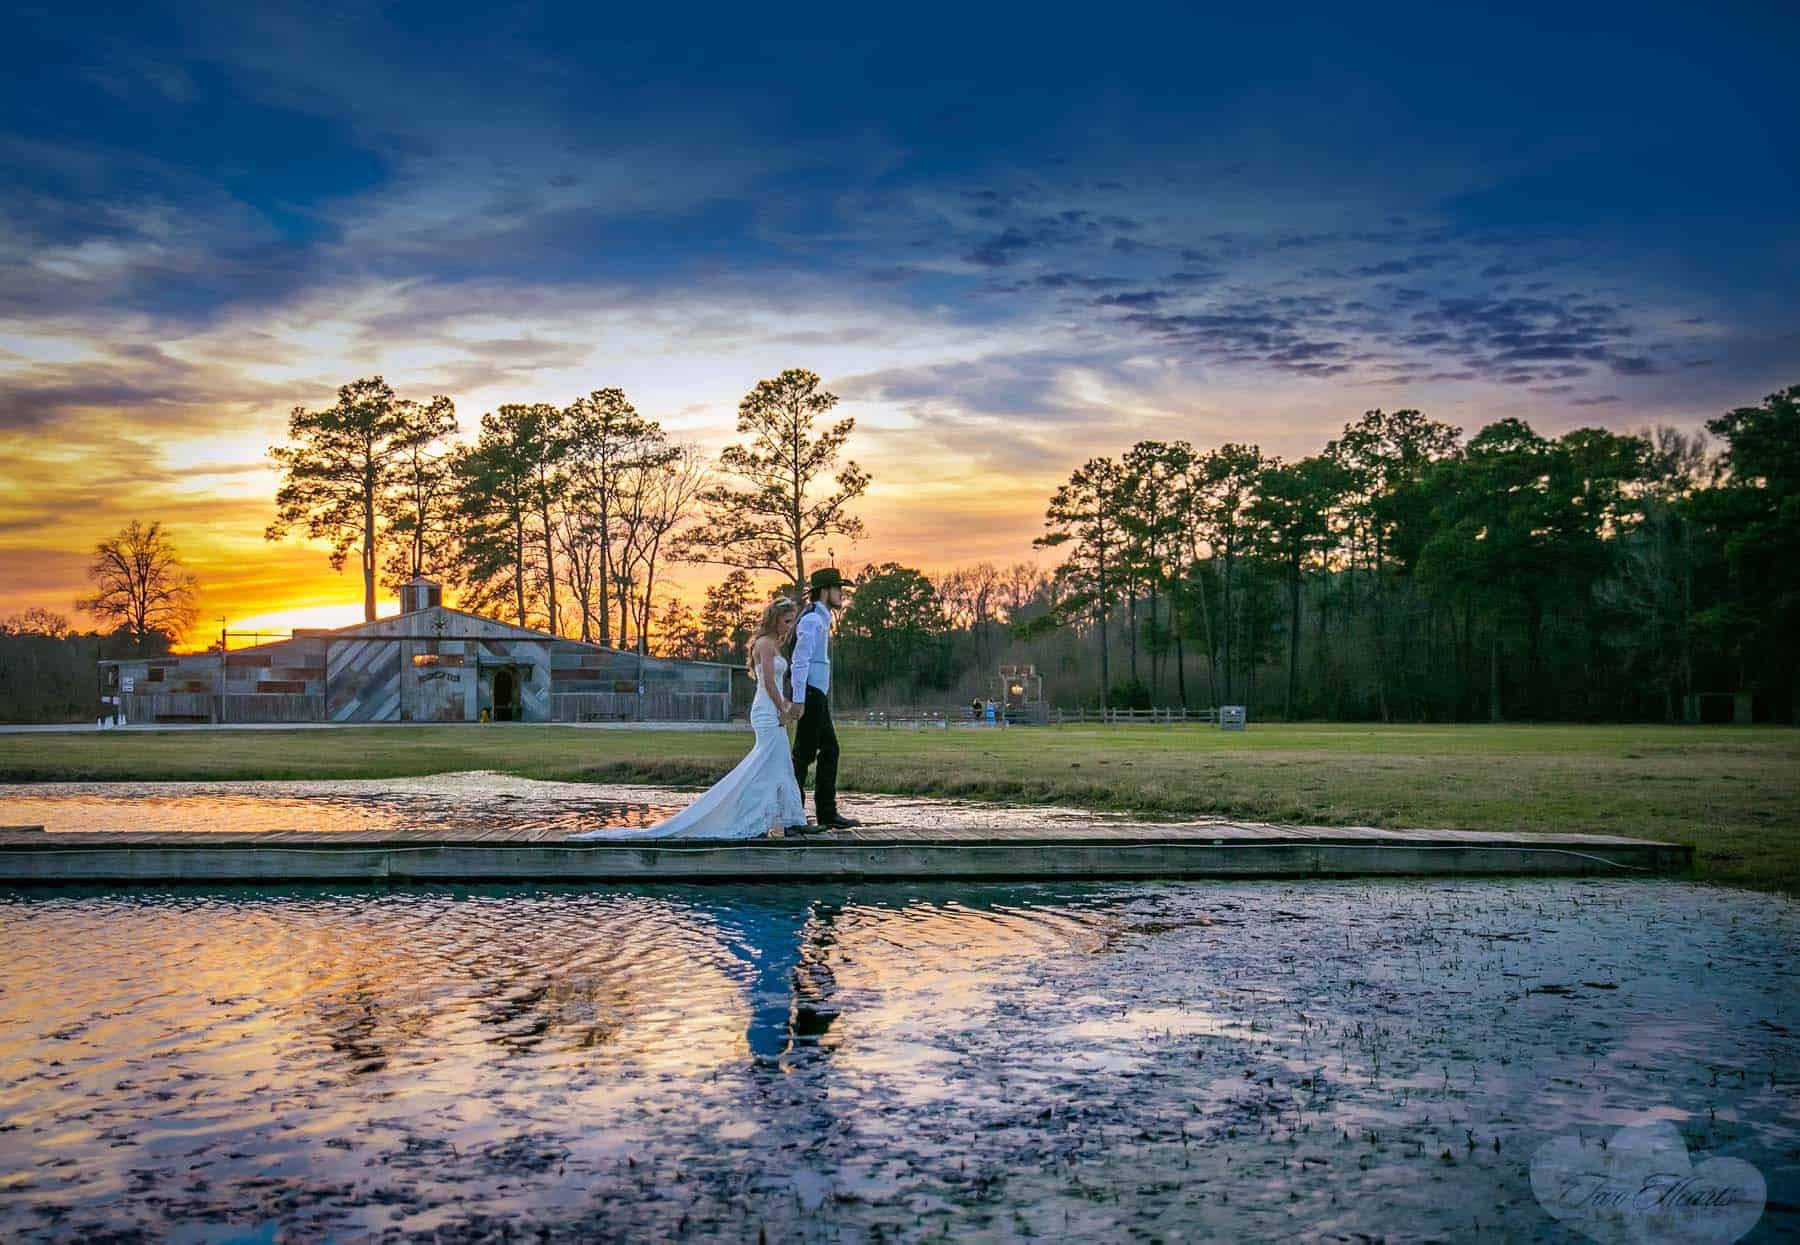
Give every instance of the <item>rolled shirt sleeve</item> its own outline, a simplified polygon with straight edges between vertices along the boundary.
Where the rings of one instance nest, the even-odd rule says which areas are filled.
[[[809,610],[799,621],[796,627],[796,643],[790,666],[792,691],[791,700],[804,706],[810,669],[823,637],[823,622],[816,612]]]

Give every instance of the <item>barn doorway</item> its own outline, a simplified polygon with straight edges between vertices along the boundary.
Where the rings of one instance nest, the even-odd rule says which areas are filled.
[[[492,684],[493,721],[519,721],[519,689],[517,676],[511,668],[500,668],[494,672]]]

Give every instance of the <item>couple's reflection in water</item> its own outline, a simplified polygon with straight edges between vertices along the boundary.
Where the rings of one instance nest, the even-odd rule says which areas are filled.
[[[749,1053],[758,1063],[767,1065],[829,1049],[828,1037],[839,1014],[836,985],[831,959],[836,942],[836,923],[845,906],[840,902],[795,900],[784,903],[733,903],[714,912],[728,954],[749,971],[749,1016],[746,1034]]]
[[[884,917],[899,916],[906,922],[907,938],[920,955],[935,942],[953,956],[965,956],[978,947],[994,953],[1066,944],[1077,926],[1108,906],[1102,891],[1042,884],[1005,887],[919,885],[841,892],[825,897],[783,888],[757,888],[719,899],[690,894],[680,900],[709,925],[731,959],[748,972],[750,1013],[746,1032],[749,1055],[760,1065],[788,1064],[812,1054],[826,1055],[845,1038],[839,1019],[856,991],[840,992],[835,971],[841,938],[861,942]],[[1038,924],[1043,915],[1061,917],[1060,925]]]
[[[841,970],[853,981],[882,979],[884,966],[865,961],[860,975],[844,959],[899,937],[921,964],[1058,943],[1070,935],[1052,928],[1075,911],[1092,910],[1093,897],[1038,887],[992,888],[923,885],[824,891],[778,885],[725,888],[456,887],[385,896],[371,904],[377,916],[311,947],[315,985],[296,1000],[306,1031],[355,1077],[382,1072],[441,1027],[466,1017],[477,1040],[513,1055],[542,1054],[571,1040],[577,1049],[635,1050],[634,1025],[647,1025],[644,1042],[678,1045],[680,1024],[717,1032],[740,1025],[751,1065],[765,1069],[819,1062],[847,1039],[841,1015],[861,992],[838,984]],[[256,906],[274,909],[293,899],[267,893]],[[725,996],[710,989],[720,973],[732,983]],[[673,1030],[666,1021],[686,1012]]]

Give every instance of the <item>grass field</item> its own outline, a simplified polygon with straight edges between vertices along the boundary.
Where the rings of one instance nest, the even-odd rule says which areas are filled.
[[[1626,834],[1694,844],[1700,877],[1788,892],[1800,890],[1800,729],[1544,726],[1259,725],[1240,735],[1197,726],[1068,727],[987,731],[915,732],[846,728],[841,783],[846,790],[1064,804],[1158,815],[1209,814],[1276,822],[1529,832],[1570,831]],[[394,727],[327,730],[0,735],[0,782],[390,777],[483,768],[543,779],[704,784],[726,772],[748,746],[747,734],[582,729],[552,726]]]

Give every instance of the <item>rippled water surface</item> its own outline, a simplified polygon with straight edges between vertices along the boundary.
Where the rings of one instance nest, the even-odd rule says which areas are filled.
[[[1564,881],[1382,883],[863,887],[845,889],[501,888],[0,893],[0,1236],[7,1239],[478,1240],[542,1232],[607,1239],[863,1240],[957,1239],[1573,1239],[1534,1202],[1526,1172],[1533,1149],[1551,1137],[1661,1117],[1678,1123],[1694,1153],[1746,1158],[1767,1177],[1771,1204],[1752,1240],[1800,1233],[1798,907],[1779,898],[1670,883]]]
[[[334,832],[431,829],[448,835],[497,828],[578,832],[600,826],[646,826],[663,819],[687,803],[691,796],[662,789],[537,782],[483,774],[375,781],[100,784],[68,783],[27,784],[0,790],[0,825],[39,825],[56,833],[110,831],[205,833],[255,833],[286,830]]]
[[[530,780],[491,772],[464,772],[395,779],[136,783],[52,783],[0,785],[0,826],[34,825],[55,833],[121,832],[242,833],[295,830],[318,832],[430,830],[450,836],[497,829],[572,834],[602,826],[639,827],[655,824],[688,804],[697,793],[649,786]],[[988,829],[1140,824],[1118,815],[1075,809],[858,794],[852,807],[859,816],[887,827],[951,828],[972,825]]]

